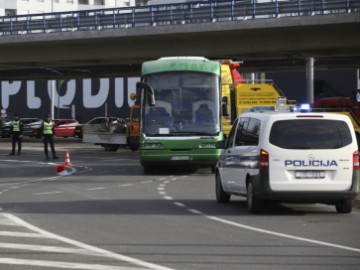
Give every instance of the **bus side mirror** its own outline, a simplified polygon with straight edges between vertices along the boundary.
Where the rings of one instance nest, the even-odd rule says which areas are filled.
[[[222,104],[222,115],[225,116],[229,116],[229,114],[228,105],[226,104]]]
[[[222,115],[225,116],[229,116],[228,102],[228,98],[227,96],[223,96],[222,99]]]
[[[218,149],[225,149],[225,140],[220,141],[216,142],[215,146],[217,150]]]
[[[151,86],[146,83],[141,82],[137,82],[136,86],[138,90],[140,90],[142,89],[147,93],[148,97],[148,105],[151,106],[155,106],[155,98],[154,91]]]

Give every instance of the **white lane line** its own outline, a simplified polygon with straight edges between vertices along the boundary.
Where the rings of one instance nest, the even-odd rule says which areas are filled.
[[[186,205],[180,202],[174,202],[175,205],[181,207],[186,207]]]
[[[100,256],[98,253],[87,250],[80,248],[71,248],[52,246],[32,245],[26,244],[22,244],[8,243],[0,242],[0,248],[6,249],[27,250],[40,252],[55,253],[64,253],[77,254],[93,256]],[[45,237],[47,236],[42,236]]]
[[[188,211],[194,214],[200,215],[204,215],[202,212],[195,209],[187,209]]]
[[[154,181],[150,180],[148,181],[143,181],[140,183],[145,184],[152,183]]]
[[[128,187],[134,185],[132,184],[120,184],[119,187]]]
[[[44,230],[32,225],[21,219],[11,214],[3,213],[3,217],[4,216],[20,226],[25,227],[32,231],[39,233],[43,235],[57,240],[86,250],[92,252],[96,253],[105,257],[114,259],[134,264],[140,266],[145,267],[156,270],[175,270],[170,268],[143,261],[135,258],[129,257],[125,255],[119,254],[103,249],[93,246],[71,239],[61,236],[55,234]]]
[[[33,238],[46,238],[46,237],[40,234],[36,233],[23,232],[7,231],[0,231],[0,236],[7,236],[16,237]]]
[[[284,238],[286,238],[299,241],[311,243],[324,246],[330,247],[347,250],[358,252],[360,252],[360,249],[342,245],[334,244],[327,242],[315,240],[312,239],[299,237],[287,234],[275,232],[275,231],[266,230],[242,224],[230,221],[220,218],[214,216],[210,216],[202,214],[203,215],[207,218],[211,220],[230,225],[236,227],[245,229],[265,234],[272,235]]]
[[[106,188],[104,187],[95,187],[93,188],[89,188],[86,190],[90,191],[103,190]]]
[[[13,226],[18,226],[18,225],[9,220],[3,219],[0,218],[0,225]]]
[[[232,226],[261,233],[280,237],[299,241],[304,242],[312,243],[318,245],[330,247],[339,249],[348,250],[356,252],[360,252],[360,249],[342,245],[334,244],[328,242],[320,241],[308,238],[298,237],[296,236],[283,233],[279,233],[277,232],[254,227],[239,223],[227,220],[213,216],[207,215],[199,210],[187,208],[186,210],[194,214],[203,216],[204,217],[211,220]],[[173,198],[169,196],[164,196],[163,198],[167,200],[173,200]],[[180,207],[185,207],[180,203],[174,202],[174,204]]]
[[[10,186],[22,184],[22,182],[16,182],[14,183],[10,183],[0,184],[0,187],[5,186],[12,185]]]
[[[159,194],[161,195],[165,195],[168,194],[164,191],[159,191]]]
[[[22,259],[4,258],[0,258],[0,264],[9,265],[15,265],[34,266],[69,269],[73,269],[96,270],[144,270],[144,268],[124,267],[104,265],[91,264],[75,263],[64,262],[56,261],[51,261],[29,260]]]
[[[46,195],[50,195],[61,194],[64,192],[58,191],[54,191],[50,192],[44,192],[36,193],[33,195],[39,196]]]

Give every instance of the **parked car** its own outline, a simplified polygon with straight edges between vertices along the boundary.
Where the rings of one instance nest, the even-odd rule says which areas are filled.
[[[54,135],[58,137],[74,137],[75,135],[75,130],[76,126],[80,123],[76,120],[72,119],[55,119],[53,120],[54,126]],[[31,137],[41,138],[42,137],[41,126],[42,122],[41,120],[41,124],[32,130],[32,134]]]
[[[1,128],[0,130],[1,138],[5,138],[10,137],[11,134],[10,133],[11,121],[7,119],[2,119],[1,122]]]
[[[22,118],[20,119],[24,126],[23,131],[23,135],[25,136],[34,137],[33,135],[33,131],[36,129],[40,129],[41,125],[43,121],[42,119],[38,118]]]
[[[321,113],[278,113],[264,112],[262,113],[244,113],[237,118],[233,125],[226,142],[221,141],[216,144],[217,148],[224,149],[216,168],[216,198],[219,203],[229,203],[231,195],[239,195],[247,197],[247,204],[250,212],[257,212],[262,210],[263,203],[267,201],[299,203],[322,203],[334,205],[338,213],[350,213],[358,191],[359,167],[359,154],[356,136],[350,118],[341,114]]]
[[[81,139],[82,139],[83,135],[82,134],[82,124],[79,124],[75,126],[74,135],[74,137]]]
[[[97,117],[92,119],[88,122],[85,124],[104,124],[104,128],[107,121],[108,121],[107,118],[108,117]],[[74,137],[81,139],[83,138],[82,128],[82,124],[79,124],[75,126],[74,135]],[[109,117],[110,121],[109,122],[109,126],[117,123],[117,118],[115,117]]]
[[[42,120],[38,118],[20,118],[20,121],[23,123],[24,127],[23,131],[24,135],[29,136],[31,136],[32,130],[38,126],[41,125]],[[11,127],[12,121],[9,121],[5,123],[5,124],[1,129],[1,137],[3,138],[7,138],[11,137]]]
[[[55,136],[60,137],[66,137],[64,138],[71,137],[75,137],[75,129],[79,123],[77,120],[71,119],[55,119],[54,122],[55,122],[55,126],[54,130]]]

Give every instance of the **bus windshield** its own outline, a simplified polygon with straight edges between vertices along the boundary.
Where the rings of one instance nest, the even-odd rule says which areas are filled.
[[[219,77],[215,74],[200,72],[178,71],[174,72],[158,73],[145,76],[145,82],[149,84],[154,90],[155,94],[155,106],[149,106],[147,100],[148,96],[144,94],[143,131],[147,136],[174,136],[197,135],[215,135],[220,132],[219,91]]]

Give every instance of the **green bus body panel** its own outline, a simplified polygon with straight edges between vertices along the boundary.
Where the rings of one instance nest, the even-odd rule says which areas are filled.
[[[153,61],[144,62],[142,66],[142,76],[150,74],[166,72],[181,71],[188,71],[199,72],[212,73],[220,76],[220,65],[218,62],[205,59],[197,58],[167,58]]]
[[[207,166],[211,166],[216,164],[222,151],[221,149],[211,148],[203,148],[199,147],[208,144],[214,144],[218,141],[224,139],[222,132],[221,134],[210,139],[198,138],[191,138],[176,140],[171,140],[162,137],[149,139],[143,138],[140,161],[143,166]],[[161,144],[163,147],[156,149],[143,149],[145,144]]]

